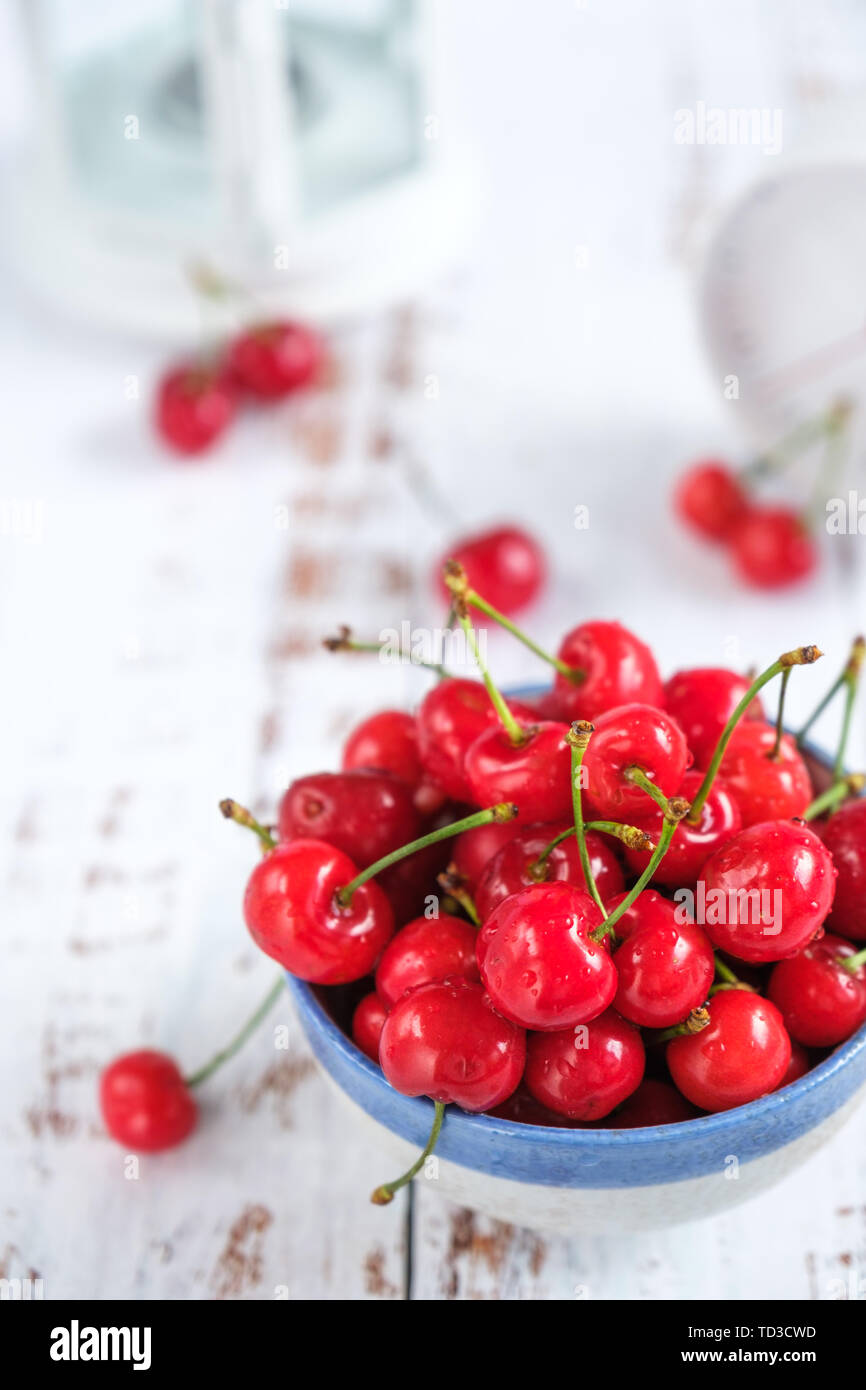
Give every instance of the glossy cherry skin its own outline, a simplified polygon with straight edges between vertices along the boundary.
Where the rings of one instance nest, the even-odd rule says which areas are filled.
[[[866,1021],[866,964],[852,973],[842,967],[838,960],[855,955],[856,949],[849,940],[828,934],[806,946],[802,951],[776,965],[771,975],[767,994],[779,1009],[791,1038],[807,1047],[832,1047],[846,1039]]]
[[[742,827],[742,820],[736,800],[724,782],[717,776],[702,807],[699,823],[692,825],[687,818],[679,823],[666,853],[653,875],[654,882],[677,887],[694,883],[709,856],[734,836]],[[647,832],[656,844],[663,829],[663,816],[660,808],[654,807],[647,814],[636,817],[634,823]],[[695,769],[686,772],[676,793],[690,802],[694,800],[704,775]],[[649,862],[650,853],[626,848],[626,858],[630,867],[639,875]]]
[[[228,361],[235,379],[250,394],[263,401],[276,400],[311,383],[317,375],[323,359],[322,343],[317,334],[304,325],[285,321],[276,321],[254,326],[241,333],[229,347]]]
[[[816,546],[803,521],[794,511],[780,507],[752,508],[738,521],[730,542],[732,559],[741,577],[752,586],[767,589],[784,587],[802,580],[815,570],[818,560]]]
[[[513,822],[492,822],[486,825],[463,832],[452,841],[453,849],[451,861],[456,871],[464,880],[470,892],[474,891],[488,864],[502,847],[517,833],[519,826]]]
[[[634,930],[615,952],[614,959],[618,983],[613,1005],[621,1015],[639,1026],[654,1028],[666,1028],[684,1021],[692,1010],[705,1003],[714,978],[715,960],[712,945],[702,927],[687,921],[664,925],[650,923]]]
[[[675,492],[674,503],[678,515],[692,529],[710,540],[719,541],[728,539],[734,531],[738,521],[746,512],[748,505],[747,496],[733,471],[726,465],[717,461],[702,461],[692,466],[681,475]]]
[[[394,930],[393,911],[382,889],[372,880],[355,889],[350,905],[344,909],[336,902],[336,893],[357,875],[357,867],[342,851],[321,841],[301,839],[277,846],[263,857],[250,875],[244,899],[244,916],[249,932],[261,950],[299,978],[318,984],[338,984],[360,979],[371,972]]]
[[[508,616],[512,616],[524,609],[537,597],[545,583],[547,569],[544,554],[539,544],[523,530],[515,526],[502,526],[456,541],[435,568],[437,585],[444,599],[450,603],[451,595],[442,578],[444,561],[454,558],[463,566],[470,586],[492,606]],[[473,621],[485,622],[484,615],[473,609]]]
[[[801,816],[814,796],[807,768],[790,735],[782,735],[778,756],[770,758],[775,742],[775,729],[764,721],[743,721],[734,729],[719,768],[719,774],[733,794],[739,807],[744,827],[763,821]]]
[[[196,1126],[198,1111],[193,1095],[173,1058],[159,1051],[145,1049],[126,1054],[118,1058],[105,1069],[100,1080],[100,1106],[105,1126],[112,1138],[133,1151],[156,1152],[178,1145],[186,1139]]]
[[[522,1083],[514,1093],[503,1102],[488,1112],[491,1116],[513,1122],[546,1127],[569,1128],[585,1127],[578,1122],[570,1121],[550,1110],[535,1099]]]
[[[665,927],[678,924],[679,918],[678,910],[675,904],[656,890],[651,888],[645,888],[615,924],[615,934],[618,941],[626,940],[638,927],[650,924]],[[610,914],[627,895],[624,891],[605,900],[607,910]]]
[[[419,917],[408,923],[392,938],[382,955],[375,974],[376,993],[389,1010],[405,992],[420,985],[456,976],[477,980],[479,976],[476,961],[476,929],[470,922],[442,912],[437,918]]]
[[[386,709],[375,713],[355,726],[345,741],[342,756],[342,769],[346,772],[364,768],[388,771],[415,788],[421,780],[423,771],[418,746],[417,727],[415,717],[404,710]]]
[[[479,735],[491,727],[499,727],[498,716],[483,684],[478,681],[459,678],[448,678],[440,681],[429,691],[420,705],[417,716],[419,750],[423,766],[430,778],[456,801],[471,802],[472,794],[464,769],[466,754]],[[518,716],[525,715],[531,719],[532,715],[517,702],[508,703]]]
[[[649,1127],[666,1124],[679,1123],[696,1117],[698,1112],[675,1087],[663,1081],[652,1078],[645,1078],[633,1093],[608,1119],[607,1127],[618,1129]]]
[[[190,363],[180,365],[167,373],[158,384],[155,405],[155,427],[161,439],[180,455],[192,456],[205,452],[225,431],[236,414],[236,394],[230,379],[222,368],[211,369]]]
[[[787,1072],[791,1053],[791,1042],[780,1013],[772,1002],[746,990],[730,989],[718,993],[709,1003],[710,1024],[699,1033],[675,1038],[667,1044],[667,1063],[674,1082],[687,1099],[703,1110],[717,1112],[745,1104],[776,1089]]]
[[[506,1100],[519,1085],[526,1059],[526,1032],[499,1015],[480,984],[457,978],[446,981],[424,984],[404,995],[387,1014],[380,1041],[380,1064],[389,1083],[401,1094],[412,1096],[424,1095],[443,1103],[453,1103],[470,1112],[488,1110]]]
[[[866,941],[866,800],[854,800],[842,806],[825,822],[816,827],[832,856],[838,872],[836,893],[827,926],[833,931],[858,941]]]
[[[523,727],[526,742],[514,746],[502,726],[490,727],[476,739],[467,752],[464,765],[472,801],[483,807],[502,802],[514,802],[519,808],[519,820],[522,824],[566,818],[572,807],[571,772],[571,753],[566,740],[567,726],[554,722],[544,722]]]
[[[369,1058],[378,1064],[381,1032],[387,1015],[387,1010],[374,990],[362,998],[354,1012],[352,1022],[352,1038],[360,1050]]]
[[[657,666],[649,647],[618,622],[591,621],[582,624],[568,633],[560,645],[558,657],[570,667],[582,671],[585,675],[576,683],[558,673],[555,678],[554,691],[560,705],[558,717],[569,722],[580,719],[594,721],[607,710],[633,702],[656,705],[662,704],[662,685]]]
[[[422,833],[422,820],[415,807],[410,786],[392,774],[365,769],[341,773],[317,773],[296,779],[283,795],[278,812],[279,840],[286,841],[301,838],[325,840],[348,855],[362,869],[417,837]]]
[[[691,759],[685,738],[678,726],[667,714],[655,707],[634,703],[605,712],[598,718],[583,761],[586,779],[584,796],[587,808],[599,817],[617,820],[630,820],[645,813],[650,799],[646,792],[625,780],[623,774],[630,766],[638,766],[665,795],[673,796]]]
[[[590,933],[600,925],[602,915],[588,894],[561,882],[532,886],[505,899],[484,923],[477,937],[477,957],[482,981],[496,1009],[514,1022],[537,1031],[559,1030],[597,1017],[612,1001],[617,988],[616,972],[606,944],[593,942]]]
[[[555,837],[567,828],[562,822],[529,825],[511,838],[487,865],[476,888],[475,905],[483,922],[505,898],[537,883],[561,881],[585,890],[586,886],[575,836],[571,834],[551,851],[541,869],[535,870],[534,866],[539,857]],[[625,884],[618,859],[603,836],[589,830],[586,834],[586,843],[594,879],[603,901],[619,893]]]
[[[609,1008],[605,1013],[584,1025],[554,1032],[534,1033],[528,1037],[525,1083],[531,1094],[548,1109],[574,1120],[589,1121],[603,1118],[635,1091],[643,1079],[645,1056],[640,1031]]]
[[[830,854],[815,833],[801,821],[774,821],[753,825],[741,831],[707,860],[698,881],[696,901],[698,916],[715,945],[735,958],[755,963],[780,960],[801,950],[822,928],[833,901],[836,873]]]
[[[678,672],[666,682],[664,690],[664,706],[683,731],[698,768],[707,768],[719,738],[728,720],[752,684],[747,678],[723,668],[695,668]],[[762,719],[763,712],[760,700],[756,697],[749,704],[744,719]]]
[[[808,1052],[802,1045],[791,1039],[791,1058],[787,1069],[777,1089],[790,1084],[804,1076],[811,1068],[812,1062]]]

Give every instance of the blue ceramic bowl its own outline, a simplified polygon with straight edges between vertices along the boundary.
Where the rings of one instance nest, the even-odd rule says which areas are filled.
[[[549,1128],[465,1113],[452,1106],[447,1111],[434,1161],[427,1164],[426,1178],[448,1198],[509,1222],[531,1227],[588,1234],[649,1229],[713,1214],[764,1191],[810,1156],[837,1131],[856,1104],[866,1076],[866,1025],[798,1081],[745,1106],[676,1124],[627,1130]],[[378,1066],[363,1055],[329,1013],[328,993],[289,976],[288,987],[314,1055],[359,1122],[377,1133],[397,1172],[409,1164],[427,1139],[432,1121],[432,1103],[406,1097],[392,1090]],[[826,781],[827,759],[813,748],[810,752],[816,782]]]

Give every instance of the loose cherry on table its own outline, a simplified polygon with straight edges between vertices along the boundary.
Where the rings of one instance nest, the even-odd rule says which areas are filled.
[[[591,811],[601,817],[631,820],[647,810],[648,796],[644,790],[627,779],[625,773],[635,766],[665,796],[674,796],[691,758],[684,735],[675,722],[661,710],[644,704],[632,703],[605,712],[595,722],[595,728],[583,761],[586,776],[585,803]]]
[[[582,890],[587,889],[574,830],[550,850],[551,843],[569,827],[560,822],[530,825],[516,833],[487,863],[475,890],[475,902],[481,920],[486,919],[505,898],[535,884],[556,881],[566,882]],[[601,897],[606,900],[620,893],[623,887],[623,875],[618,859],[603,835],[589,830],[585,836],[592,874]]]
[[[664,707],[680,727],[699,768],[705,768],[709,762],[723,729],[750,687],[750,679],[724,668],[695,668],[676,672],[666,683],[664,689]],[[749,706],[744,717],[748,719],[763,719],[763,712],[760,699],[756,697]]]
[[[756,963],[778,960],[799,951],[821,930],[833,900],[836,872],[831,855],[816,834],[804,823],[793,821],[771,821],[746,827],[719,849],[704,864],[697,887],[697,908],[707,933],[715,945],[735,958]]]
[[[376,992],[372,991],[360,1000],[354,1011],[352,1021],[352,1038],[361,1051],[374,1062],[379,1063],[379,1046],[381,1034],[387,1014],[387,1010]]]
[[[732,793],[740,810],[743,825],[747,827],[758,822],[802,816],[812,798],[812,785],[807,768],[791,735],[783,734],[777,745],[777,731],[771,724],[756,720],[748,720],[738,724],[731,735],[719,767],[719,775]]]
[[[476,960],[476,928],[465,920],[443,912],[433,918],[420,917],[408,923],[398,931],[385,948],[375,972],[376,993],[386,1009],[390,1008],[408,991],[420,985],[454,976],[475,980],[479,978]]]
[[[670,886],[687,886],[697,879],[704,864],[711,854],[734,836],[742,827],[742,819],[736,799],[727,785],[718,777],[711,787],[701,808],[698,823],[693,826],[686,817],[681,823],[663,859],[654,872],[653,881]],[[663,825],[663,812],[646,798],[648,809],[634,819],[656,843]],[[690,770],[685,773],[676,793],[690,803],[694,800],[703,778],[701,771]],[[625,852],[628,865],[639,874],[650,860],[650,853],[626,846]]]
[[[749,505],[747,493],[734,472],[727,464],[713,459],[693,464],[679,479],[674,498],[675,508],[682,520],[693,530],[712,541],[726,541],[730,539]]]
[[[667,1062],[673,1080],[683,1095],[702,1110],[717,1112],[748,1103],[776,1089],[786,1075],[791,1055],[791,1043],[780,1012],[772,1002],[748,990],[732,988],[717,993],[709,1005],[710,1024],[696,1034],[674,1037],[667,1045]]]
[[[605,1013],[576,1029],[531,1033],[528,1038],[525,1083],[531,1094],[546,1108],[573,1120],[590,1121],[604,1118],[635,1091],[643,1079],[645,1060],[644,1048],[639,1029],[609,1008]]]
[[[752,507],[738,520],[730,542],[734,564],[743,579],[753,586],[768,589],[786,586],[805,578],[816,569],[818,557],[817,549],[804,521],[795,511],[782,507]]]
[[[323,360],[323,348],[319,336],[307,326],[289,321],[275,321],[252,326],[237,336],[229,347],[227,361],[234,378],[242,388],[258,399],[265,401],[277,400],[311,383],[317,375]]]
[[[278,816],[279,839],[285,841],[302,838],[326,841],[349,856],[362,869],[422,833],[422,820],[414,805],[411,787],[392,773],[365,768],[341,773],[317,773],[296,779],[282,796]]]
[[[712,945],[701,927],[690,921],[656,922],[635,927],[615,951],[613,962],[617,973],[617,988],[613,1003],[617,1011],[630,1021],[644,1027],[663,1029],[680,1023],[707,1000],[715,973],[715,959]]]
[[[176,452],[189,457],[206,451],[225,431],[236,415],[237,393],[230,375],[222,364],[210,366],[190,362],[171,369],[159,382],[155,402],[155,427],[162,440]]]
[[[858,941],[866,941],[866,799],[857,799],[842,806],[824,823],[818,823],[815,827],[833,858],[838,874],[833,905],[827,925],[830,930]]]
[[[455,542],[435,570],[437,586],[445,599],[451,601],[451,591],[442,578],[443,562],[449,559],[457,560],[465,572],[469,587],[482,593],[492,606],[509,617],[523,610],[537,597],[544,585],[546,577],[546,561],[541,547],[527,532],[515,526],[502,526]]]
[[[144,1048],[119,1057],[103,1071],[100,1083],[100,1106],[107,1130],[113,1138],[132,1151],[154,1152],[173,1147],[184,1141],[195,1128],[198,1113],[195,1100],[175,1061],[168,1054]]]
[[[831,934],[826,934],[792,957],[780,961],[773,969],[767,991],[768,996],[779,1009],[792,1039],[807,1047],[831,1047],[848,1038],[866,1019],[866,961],[849,941]]]
[[[417,721],[420,756],[427,775],[456,801],[472,801],[472,792],[465,773],[464,764],[468,749],[485,730],[499,726],[497,713],[483,684],[475,679],[448,678],[440,681],[427,693],[418,710]],[[531,722],[535,713],[514,700],[508,704],[514,714]]]
[[[570,722],[579,719],[594,721],[602,714],[615,707],[636,702],[657,706],[662,705],[662,682],[651,650],[619,622],[591,621],[582,624],[568,633],[558,649],[557,659],[577,674],[572,679],[558,671],[554,683],[554,692],[558,706],[558,717]]]
[[[483,925],[477,938],[477,957],[482,980],[495,1007],[505,1017],[529,1029],[541,1031],[562,1029],[594,1019],[612,1003],[617,987],[617,974],[604,938],[593,939],[604,918],[588,894],[565,883],[550,883],[531,886],[503,900]]]

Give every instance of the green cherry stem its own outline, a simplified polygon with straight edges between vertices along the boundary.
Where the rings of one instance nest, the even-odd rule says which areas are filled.
[[[708,1009],[703,1005],[692,1010],[686,1019],[680,1024],[650,1035],[647,1040],[651,1045],[665,1043],[677,1037],[695,1035],[708,1026],[711,1020]]]
[[[780,755],[781,743],[784,727],[784,707],[788,684],[792,668],[788,666],[782,673],[782,677],[779,698],[774,744],[767,756],[770,760],[778,760]]]
[[[844,969],[852,974],[861,968],[866,962],[866,948],[849,957],[837,957],[837,962]]]
[[[591,934],[593,940],[600,941],[615,929],[615,924],[628,909],[650,881],[663,857],[680,822],[689,814],[689,804],[684,798],[674,797],[669,799],[667,811],[665,813],[661,835],[649,861],[641,875],[627,894],[596,931]]]
[[[655,843],[646,832],[634,826],[617,822],[599,820],[586,822],[583,829],[611,835],[633,850],[650,853],[655,847]],[[537,858],[528,865],[526,869],[528,876],[540,882],[545,881],[546,876],[545,869],[549,856],[558,845],[574,835],[574,828],[570,826],[554,837]]]
[[[802,814],[802,819],[808,821],[815,819],[827,812],[832,812],[845,800],[850,796],[858,794],[866,785],[866,775],[855,772],[835,782],[813,801]]]
[[[759,479],[781,469],[800,452],[817,440],[838,429],[847,418],[851,408],[849,401],[840,399],[826,411],[800,422],[772,448],[756,458],[741,471],[741,475],[748,479]]]
[[[503,823],[510,821],[518,814],[518,808],[512,803],[499,803],[435,830],[391,852],[364,869],[347,885],[338,890],[336,896],[339,906],[345,908],[349,906],[355,890],[383,870],[413,853],[460,833],[492,822]]]
[[[485,687],[502,725],[512,745],[516,748],[527,741],[527,735],[518,722],[491,677],[479,650],[465,607],[457,603],[457,617],[466,638],[467,643],[481,674]]]
[[[236,1054],[264,1019],[285,988],[284,978],[281,973],[258,1006],[232,1040],[212,1057],[210,1061],[193,1073],[185,1078],[185,1084],[190,1087],[195,1087],[207,1079],[224,1063]]]
[[[219,802],[219,809],[225,818],[230,819],[254,832],[259,838],[262,844],[264,852],[274,849],[278,842],[268,829],[259,823],[246,808],[229,797]]]
[[[505,615],[495,608],[475,590],[467,588],[465,594],[465,601],[469,606],[477,609],[506,630],[543,661],[554,668],[563,677],[576,684],[585,679],[586,673],[578,668],[572,667],[537,644],[532,638]]]
[[[625,769],[623,773],[625,780],[638,787],[646,793],[659,807],[663,813],[668,809],[668,799],[665,795],[647,776],[643,769],[636,765]]]
[[[704,803],[716,776],[726,749],[735,728],[754,698],[766,684],[791,666],[810,664],[819,659],[823,654],[815,645],[806,645],[785,653],[755,679],[736,707],[723,729],[700,787],[692,803],[689,820],[693,825],[699,823]]]
[[[473,925],[477,927],[481,925],[479,915],[473,899],[460,875],[456,873],[452,868],[441,873],[437,877],[437,883],[449,897],[453,899],[462,908]]]
[[[336,636],[323,638],[322,644],[325,649],[332,652],[340,652],[373,653],[381,655],[386,652],[397,659],[401,663],[406,663],[430,670],[442,679],[449,678],[451,674],[442,664],[427,660],[401,647],[395,651],[388,642],[359,642],[351,636],[351,629],[345,625],[340,627]]]
[[[445,1105],[437,1100],[434,1104],[434,1117],[428,1141],[416,1160],[400,1178],[378,1186],[371,1195],[371,1201],[377,1205],[388,1205],[398,1190],[410,1183],[422,1168],[428,1157],[432,1154],[439,1137],[445,1112]]]
[[[578,721],[572,724],[566,735],[571,752],[571,767],[572,799],[574,819],[574,831],[581,865],[587,889],[604,917],[606,910],[593,875],[586,839],[582,802],[581,780],[583,759],[593,731],[593,725],[587,721]]]
[[[859,676],[866,654],[866,639],[859,635],[853,642],[849,656],[844,667],[796,735],[798,745],[802,744],[811,727],[831,702],[843,685],[846,689],[846,712],[850,723],[850,711],[859,680]],[[843,740],[840,744],[843,759],[847,737],[847,725],[843,732]]]
[[[725,962],[716,953],[715,958],[715,973],[718,981],[711,988],[709,992],[711,999],[718,992],[734,989],[753,991],[753,987],[740,980]]]

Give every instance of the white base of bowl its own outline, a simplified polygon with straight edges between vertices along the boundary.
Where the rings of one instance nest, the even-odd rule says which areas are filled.
[[[806,1134],[771,1153],[741,1164],[736,1154],[722,1155],[719,1171],[700,1177],[638,1187],[565,1188],[533,1184],[497,1177],[441,1159],[428,1163],[429,1173],[419,1175],[415,1182],[427,1182],[449,1200],[510,1224],[562,1234],[625,1234],[653,1230],[711,1216],[757,1196],[793,1171],[835,1135],[859,1103],[863,1093],[856,1093],[850,1100]],[[416,1159],[418,1149],[369,1116],[324,1072],[327,1080],[362,1128],[375,1135],[386,1159],[393,1167],[383,1171],[383,1178],[401,1173]]]

